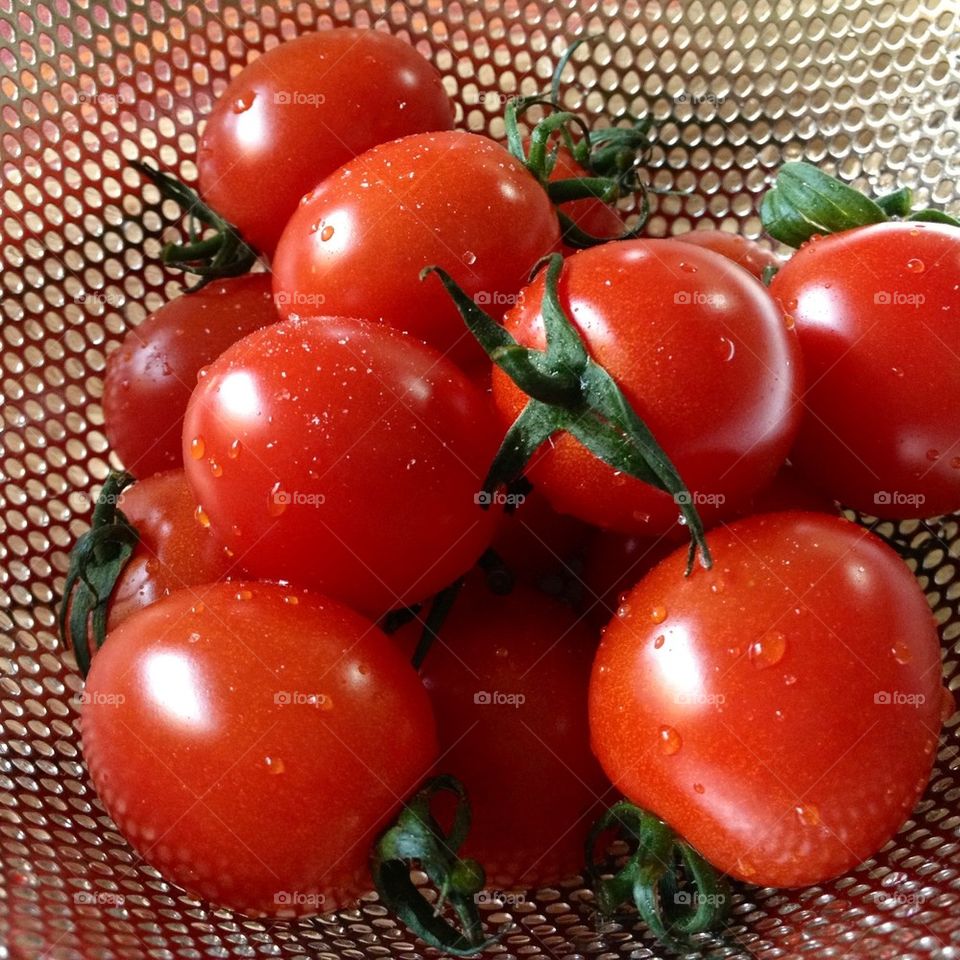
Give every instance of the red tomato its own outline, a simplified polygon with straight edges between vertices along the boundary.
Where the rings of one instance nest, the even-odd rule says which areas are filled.
[[[420,270],[429,265],[443,266],[478,304],[499,314],[513,301],[538,259],[559,248],[559,225],[553,206],[536,180],[499,143],[464,131],[411,136],[376,148],[353,160],[318,186],[295,211],[279,244],[274,262],[274,289],[279,310],[285,316],[325,313],[383,321],[429,342],[459,362],[476,364],[485,359],[440,283],[419,281]]]
[[[304,194],[348,160],[376,145],[413,133],[452,128],[454,110],[437,71],[410,44],[375,29],[336,28],[304,35],[264,52],[234,77],[210,113],[201,141],[198,159],[200,193],[210,206],[240,229],[244,238],[260,251],[271,255],[288,220]]]
[[[779,267],[784,262],[770,250],[762,246],[755,240],[730,232],[717,229],[701,229],[676,235],[672,239],[711,250],[729,259],[743,267],[758,279],[762,279],[765,267]]]
[[[298,915],[330,912],[346,905],[371,885],[366,865],[371,840],[429,769],[436,756],[436,737],[430,705],[415,673],[374,625],[336,602],[276,585],[234,582],[174,594],[135,614],[110,634],[92,664],[83,698],[83,750],[91,777],[104,806],[139,854],[174,882],[211,901],[251,915]]]
[[[944,705],[937,631],[923,592],[899,557],[871,534],[845,520],[812,513],[790,512],[753,517],[709,533],[715,566],[684,577],[685,548],[663,561],[627,595],[618,617],[608,626],[594,665],[590,693],[590,720],[594,749],[612,781],[630,800],[662,817],[722,872],[761,886],[799,886],[818,883],[849,870],[881,848],[910,814],[930,775]]]
[[[255,576],[301,583],[343,600],[374,617],[433,595],[470,567],[492,540],[497,516],[478,505],[478,492],[498,443],[488,400],[456,367],[428,347],[387,326],[346,319],[326,318],[282,323],[256,332],[233,346],[208,368],[191,400],[185,420],[184,450],[187,478],[217,535],[235,552],[238,562]]]
[[[799,413],[798,347],[762,285],[717,254],[672,240],[618,241],[581,252],[566,260],[559,282],[559,298],[594,359],[607,369],[665,449],[690,490],[706,525],[732,514],[772,477],[783,462],[795,434]],[[558,510],[602,527],[639,535],[659,535],[675,524],[679,509],[671,496],[637,480],[614,472],[568,435],[560,435],[534,458],[528,475]],[[543,348],[544,338],[540,306],[545,278],[541,272],[506,318],[506,326],[521,344]],[[511,421],[519,414],[527,398],[501,370],[494,370],[494,397],[503,415]]]
[[[140,539],[114,588],[109,609],[108,629],[112,630],[134,612],[181,588],[209,583],[225,578],[236,564],[232,556],[213,536],[208,526],[204,526],[197,517],[196,501],[187,485],[182,469],[157,474],[136,483],[122,493],[117,505],[139,533]]]
[[[770,291],[797,329],[810,385],[804,397],[807,412],[791,459],[799,469],[841,503],[876,516],[895,518],[939,515],[960,509],[960,363],[960,296],[960,229],[931,223],[892,222],[857,229],[809,242],[776,275]]]
[[[175,298],[128,332],[120,347],[107,358],[103,398],[105,432],[110,443],[128,471],[140,477],[182,465],[181,438],[183,416],[199,370],[244,335],[279,319],[271,297],[271,280],[266,273],[215,281],[198,291]]]
[[[509,596],[493,596],[480,578],[470,580],[457,599],[421,671],[436,714],[440,751],[437,770],[457,776],[467,788],[472,808],[472,827],[462,852],[484,864],[490,889],[525,889],[556,881],[583,871],[585,837],[592,822],[613,799],[609,785],[590,749],[586,715],[588,665],[596,647],[596,636],[568,608],[530,588],[519,585]],[[412,649],[420,628],[415,621],[398,634],[404,649]]]

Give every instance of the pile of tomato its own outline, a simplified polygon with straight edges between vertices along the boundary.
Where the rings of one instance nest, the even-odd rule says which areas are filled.
[[[166,263],[187,267],[193,286],[138,325],[108,359],[102,404],[107,435],[124,472],[110,475],[72,560],[61,624],[87,674],[82,713],[83,752],[102,803],[140,855],[187,891],[250,915],[298,916],[337,911],[375,884],[388,904],[427,941],[458,953],[477,952],[486,942],[476,905],[580,873],[588,859],[602,907],[633,899],[656,932],[677,937],[717,922],[721,878],[781,887],[818,883],[853,869],[892,838],[924,790],[952,699],[943,686],[937,628],[919,584],[890,544],[841,515],[841,507],[892,520],[960,510],[960,228],[944,213],[912,210],[908,194],[871,199],[801,163],[785,166],[764,201],[764,223],[790,257],[735,234],[705,229],[671,239],[649,239],[615,204],[639,190],[649,127],[587,129],[549,97],[508,107],[507,143],[454,128],[454,108],[436,70],[406,43],[376,30],[330,29],[274,47],[236,75],[208,116],[200,144],[198,197],[157,170],[140,168],[188,207],[188,242],[164,249]],[[438,912],[408,879],[416,864],[440,887],[450,909]],[[603,862],[604,837],[613,829],[633,842],[627,862]]]

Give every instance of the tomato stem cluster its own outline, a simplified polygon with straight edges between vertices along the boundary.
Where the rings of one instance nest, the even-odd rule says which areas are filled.
[[[380,898],[415,934],[430,945],[457,956],[470,956],[497,941],[484,937],[476,896],[483,888],[486,879],[483,869],[475,860],[459,858],[458,853],[470,829],[471,811],[465,788],[452,776],[444,775],[431,779],[411,799],[375,845],[371,857],[371,873]],[[457,801],[452,826],[446,834],[431,812],[432,799],[440,792],[452,793]],[[431,904],[412,881],[409,870],[415,862],[440,892],[437,902]],[[442,916],[441,911],[448,902],[460,923],[459,929]]]
[[[479,308],[441,267],[427,267],[421,276],[436,273],[454,301],[468,328],[490,357],[530,399],[507,433],[482,485],[488,494],[518,478],[535,452],[556,432],[567,432],[606,464],[672,495],[691,533],[687,572],[691,572],[698,548],[703,566],[709,568],[712,563],[701,520],[687,488],[668,456],[607,371],[590,357],[582,339],[560,304],[557,287],[563,264],[562,256],[555,254],[548,257],[541,310],[546,336],[546,350],[540,351],[520,345],[503,326]]]
[[[256,252],[244,241],[237,228],[214,211],[201,200],[197,193],[172,176],[141,162],[133,161],[132,165],[158,188],[162,197],[176,202],[187,216],[187,230],[189,242],[184,244],[165,244],[162,253],[162,262],[200,277],[199,281],[187,287],[187,292],[198,290],[214,279],[241,275],[249,272],[257,258]],[[202,236],[208,230],[215,231],[207,237]]]
[[[602,915],[611,915],[624,903],[634,903],[644,922],[659,940],[669,944],[714,929],[725,918],[730,900],[726,884],[710,864],[656,816],[624,800],[612,806],[592,827],[586,845],[587,869],[596,891],[598,909]],[[594,859],[597,838],[611,830],[617,831],[634,847],[625,864],[612,876],[601,876],[603,863]]]
[[[91,657],[91,639],[95,649],[105,641],[109,600],[116,582],[140,539],[137,530],[117,507],[118,495],[135,480],[129,473],[111,472],[103,485],[94,509],[90,529],[79,538],[72,551],[58,614],[59,631],[64,642],[73,649],[78,668],[84,677],[88,673]]]

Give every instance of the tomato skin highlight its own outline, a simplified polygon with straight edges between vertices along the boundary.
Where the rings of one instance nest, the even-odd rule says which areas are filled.
[[[774,278],[770,290],[783,312],[794,318],[808,374],[805,415],[791,459],[802,472],[843,504],[876,516],[894,519],[938,515],[960,509],[960,444],[955,427],[960,420],[960,322],[957,285],[960,274],[960,229],[932,223],[889,222],[848,231],[805,244]]]
[[[212,109],[201,140],[198,158],[200,194],[219,213],[238,228],[245,239],[261,252],[272,255],[284,227],[303,195],[347,161],[376,145],[422,131],[451,129],[455,111],[435,68],[407,42],[373,29],[337,28],[306,34],[266,51],[235,76]]]
[[[585,838],[591,822],[613,801],[611,787],[591,752],[586,721],[588,666],[596,648],[597,634],[560,603],[522,584],[505,596],[493,596],[479,576],[469,578],[420,670],[436,714],[440,749],[437,771],[453,774],[466,786],[472,806],[472,826],[462,853],[480,860],[487,873],[487,889],[526,889],[567,878],[583,871]],[[413,650],[422,627],[414,621],[396,635],[402,650]]]
[[[498,143],[476,134],[456,131],[411,136],[373,149],[347,164],[316,187],[290,218],[274,259],[274,293],[282,316],[324,313],[378,320],[423,339],[465,366],[483,366],[489,362],[467,330],[452,301],[436,278],[420,281],[420,271],[429,264],[444,267],[480,306],[498,315],[513,301],[538,259],[559,249],[560,231],[556,214],[545,192],[529,172]]]
[[[716,566],[683,577],[684,550],[669,556],[629,592],[601,642],[591,678],[590,718],[593,747],[611,779],[631,800],[661,816],[719,870],[760,886],[801,886],[820,882],[849,870],[881,848],[909,815],[929,778],[941,723],[940,644],[924,594],[900,558],[872,535],[844,519],[794,512],[753,517],[708,534]]]
[[[133,613],[184,587],[210,583],[224,578],[235,568],[235,561],[197,516],[196,501],[181,469],[153,475],[135,483],[121,494],[117,506],[138,531],[140,539],[115,586],[111,599],[107,627],[112,630]]]
[[[697,501],[696,505],[706,526],[735,513],[753,493],[770,481],[786,457],[799,423],[799,349],[762,285],[719,254],[669,240],[614,241],[567,258],[558,285],[559,299],[594,359],[608,371],[668,454]],[[566,433],[544,446],[532,460],[528,475],[558,510],[604,528],[635,535],[657,536],[674,527],[680,510],[670,495],[613,471]],[[522,345],[543,348],[544,338],[540,308],[545,278],[541,272],[506,317],[505,326]],[[505,422],[512,422],[525,405],[526,397],[500,369],[493,370],[493,396]]]
[[[778,256],[754,240],[735,233],[716,229],[692,230],[670,238],[681,242],[698,246],[711,250],[729,259],[745,269],[758,279],[762,279],[764,270],[768,267],[780,267],[783,262]]]
[[[252,916],[321,914],[347,905],[371,885],[366,861],[370,842],[437,757],[432,709],[415,673],[372,623],[329,599],[275,585],[238,582],[180,591],[137,613],[112,632],[95,658],[87,681],[82,711],[84,755],[96,790],[116,824],[139,853],[172,881],[209,900]]]
[[[261,273],[215,281],[198,291],[175,298],[128,332],[121,344],[107,359],[103,399],[105,431],[110,444],[128,471],[139,478],[182,466],[180,438],[184,412],[197,380],[198,371],[244,335],[279,319],[271,294],[270,274]]]
[[[298,583],[341,599],[375,619],[391,609],[420,601],[445,587],[473,564],[494,536],[497,509],[482,510],[477,495],[499,440],[488,400],[458,368],[425,345],[387,326],[338,318],[283,322],[242,339],[210,366],[190,401],[183,436],[186,477],[217,535],[252,575]]]

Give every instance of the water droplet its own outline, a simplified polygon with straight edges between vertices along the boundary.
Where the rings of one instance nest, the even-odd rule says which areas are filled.
[[[371,672],[368,664],[362,662],[357,664],[357,672],[362,676],[368,676]]]
[[[790,674],[786,674],[783,679],[785,685],[790,686],[794,685],[797,681],[797,676]]]
[[[198,632],[193,631],[195,632],[191,632],[187,639],[189,643],[197,643],[202,639],[202,635]]]
[[[719,350],[721,358],[724,362],[729,362],[734,358],[735,352],[735,344],[733,341],[726,337],[721,336],[719,342]]]
[[[210,458],[209,461],[210,468],[212,475],[216,478],[221,477],[223,473],[223,469],[214,459]]]
[[[191,440],[190,451],[192,459],[199,460],[203,458],[205,451],[205,442],[203,437],[198,435]]]
[[[906,265],[907,269],[915,273],[922,273],[926,267],[922,260],[915,258],[911,258]]]
[[[285,766],[281,758],[264,757],[264,763],[267,768],[269,773],[276,775],[282,774],[285,770]]]
[[[897,663],[904,665],[909,664],[912,660],[912,652],[909,646],[904,641],[898,641],[893,647],[891,651]]]
[[[149,557],[145,564],[145,569],[148,574],[155,574],[159,569],[160,565],[159,560],[155,557]]]
[[[934,448],[926,450],[926,458],[929,462],[936,463],[940,458],[940,451]]]
[[[653,623],[658,624],[662,623],[667,619],[668,613],[666,608],[662,606],[654,606],[650,612],[650,618]]]
[[[298,605],[299,601],[298,597],[294,595],[285,595],[283,599],[286,604],[291,605]]]
[[[210,521],[209,517],[202,507],[203,506],[198,505],[195,510],[194,517],[201,527],[206,528],[210,528]]]
[[[785,303],[786,309],[791,313],[796,310],[799,301],[795,298],[788,298]]]
[[[233,558],[235,555],[234,551],[228,546],[223,546],[223,551],[224,555],[228,558]]]
[[[286,510],[291,496],[282,489],[280,481],[277,481],[271,489],[268,502],[268,512],[270,516],[277,517],[281,516]]]
[[[198,615],[204,612],[205,608],[205,604],[200,600],[199,602],[193,605],[190,610],[190,614]]]
[[[820,812],[816,805],[812,804],[800,804],[795,807],[795,812],[800,822],[806,826],[817,826],[821,824]]]
[[[669,726],[661,726],[658,733],[660,750],[666,755],[675,755],[681,748],[682,744],[682,740],[678,732],[673,728]]]
[[[665,642],[665,637],[662,633],[655,638],[654,644],[654,648],[658,649],[662,648]]]
[[[890,369],[894,376],[901,378],[904,376],[904,372],[902,368],[894,366]]]
[[[796,321],[795,317],[791,314],[785,314],[783,319],[785,325],[788,330],[793,330],[796,325]]]
[[[951,691],[947,687],[942,687],[941,692],[940,715],[941,723],[945,723],[953,716],[956,711],[956,704],[955,699]]]
[[[235,595],[235,599],[239,601],[246,601],[252,599],[253,595],[252,591],[246,589],[242,589],[237,591]]]
[[[629,603],[624,603],[619,606],[616,612],[616,616],[622,619],[628,617],[631,609]]]
[[[748,656],[756,669],[762,669],[778,663],[784,656],[786,649],[786,637],[780,631],[770,631],[749,646]]]
[[[509,656],[509,649],[502,647],[496,649],[495,654],[496,658],[505,659]]]
[[[723,593],[725,589],[725,585],[723,580],[717,580],[710,583],[710,591],[715,594],[719,594]]]
[[[228,449],[227,454],[230,459],[237,459],[240,453],[241,447],[240,439],[234,439],[231,443]]]
[[[951,459],[950,464],[951,469],[960,469],[960,456],[956,456]]]
[[[333,225],[325,225],[320,234],[321,241],[329,241],[334,235],[335,231]]]
[[[327,713],[333,709],[333,703],[332,698],[325,694],[320,694],[315,697],[316,706]]]
[[[472,265],[476,263],[477,257],[475,253],[469,250],[464,253],[462,259],[464,263],[468,265]]]
[[[697,272],[697,267],[691,264],[684,261],[679,262],[679,269],[685,272],[693,274]]]
[[[256,98],[256,91],[249,91],[244,93],[235,99],[232,104],[232,111],[236,114],[241,114],[249,110],[252,106]]]

